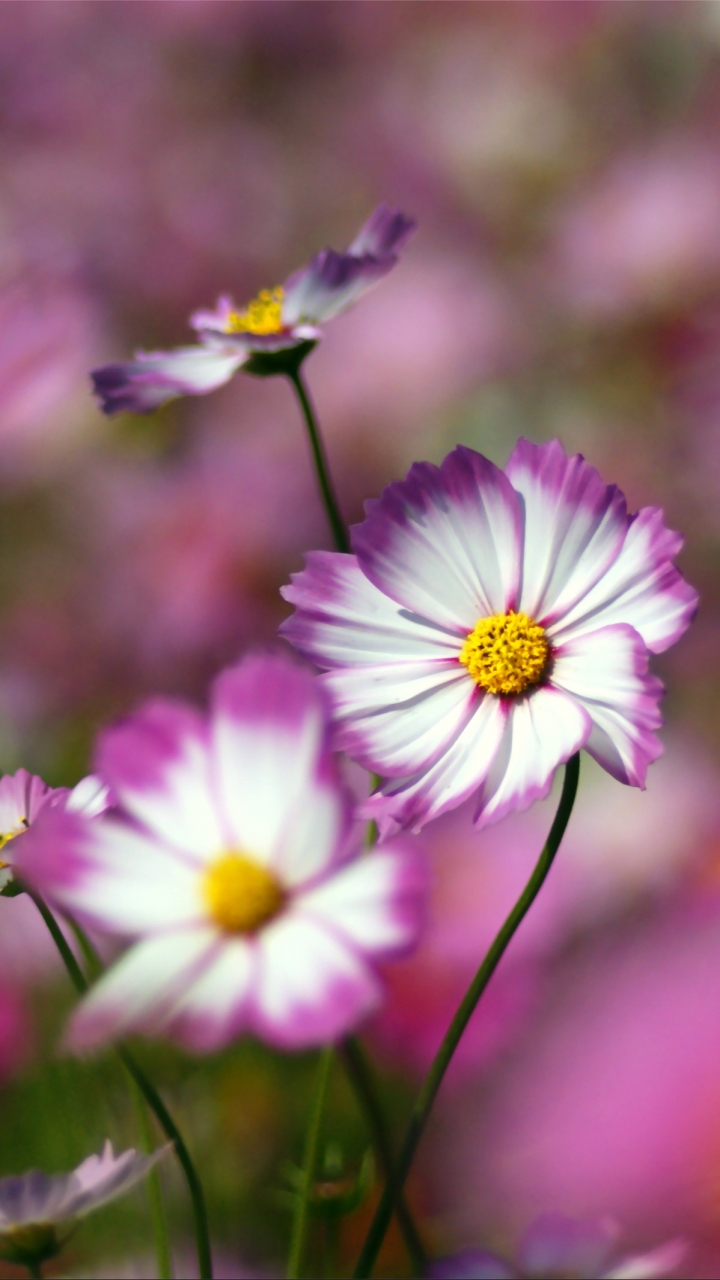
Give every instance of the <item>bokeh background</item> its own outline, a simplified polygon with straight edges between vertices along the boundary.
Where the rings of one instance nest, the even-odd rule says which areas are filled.
[[[87,769],[96,728],[157,690],[202,700],[209,676],[251,646],[272,644],[285,609],[278,590],[309,548],[329,545],[296,406],[285,383],[240,376],[213,396],[177,402],[148,418],[104,420],[91,398],[87,371],[98,363],[188,341],[187,314],[228,291],[241,303],[328,244],[341,249],[380,200],[412,212],[420,225],[397,270],[353,311],[333,322],[307,367],[347,518],[419,457],[438,461],[459,441],[504,462],[518,434],[580,450],[628,495],[631,508],[657,502],[688,540],[681,564],[703,597],[692,632],[656,665],[667,685],[665,756],[652,770],[646,794],[626,791],[588,764],[571,830],[547,888],[507,957],[452,1069],[411,1190],[435,1251],[482,1244],[511,1256],[521,1233],[540,1211],[618,1219],[624,1252],[683,1235],[690,1244],[684,1275],[720,1276],[720,7],[716,0],[495,2],[320,0],[5,0],[0,19],[0,768],[28,767],[55,784],[73,784]],[[288,1238],[287,1161],[299,1159],[314,1058],[283,1058],[247,1043],[204,1063],[152,1044],[139,1050],[185,1123],[207,1179],[221,1276],[277,1274]],[[77,1065],[55,1049],[71,996],[29,902],[0,899],[0,1173],[69,1168],[108,1136],[128,1144],[138,1140],[126,1091],[111,1058]],[[367,1033],[398,1126],[462,989],[527,872],[551,819],[547,803],[478,836],[462,810],[430,826],[421,838],[436,877],[429,930],[417,956],[388,972],[389,1004]],[[83,1226],[49,1274],[151,1275],[149,1215],[141,1192]],[[356,1172],[368,1142],[342,1078],[336,1079],[326,1126],[328,1169]],[[193,1267],[184,1187],[171,1167],[164,1175],[182,1276]],[[340,1266],[347,1268],[369,1218],[371,1200],[341,1227]],[[407,1275],[401,1245],[391,1236],[380,1271]],[[323,1230],[317,1225],[313,1261],[323,1267]]]

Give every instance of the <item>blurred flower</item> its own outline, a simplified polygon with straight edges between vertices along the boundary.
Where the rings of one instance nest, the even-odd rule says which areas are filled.
[[[648,651],[664,651],[685,631],[698,598],[671,563],[682,541],[664,526],[660,509],[648,507],[629,517],[623,495],[577,455],[568,459],[557,441],[539,447],[520,439],[504,473],[478,453],[459,446],[441,465],[415,464],[405,481],[390,485],[353,532],[354,557],[325,552],[310,553],[305,570],[282,593],[298,610],[280,629],[307,656],[328,670],[322,678],[335,703],[339,746],[386,781],[360,809],[364,816],[377,819],[384,835],[404,826],[416,829],[479,790],[475,821],[481,827],[548,794],[555,768],[584,746],[619,782],[644,787],[647,765],[661,753],[658,741],[660,683],[647,672]]]
[[[485,1250],[465,1249],[454,1255],[431,1263],[426,1273],[430,1280],[557,1280],[561,1277],[565,1280],[651,1280],[674,1271],[686,1254],[684,1241],[674,1240],[646,1253],[628,1256],[611,1263],[619,1228],[612,1220],[582,1221],[555,1214],[544,1214],[531,1224],[520,1243],[516,1259],[511,1265],[498,1255]]]
[[[92,372],[95,390],[107,415],[123,411],[148,412],[177,395],[206,393],[225,383],[244,364],[249,371],[275,372],[274,367],[258,360],[320,340],[320,324],[348,308],[397,263],[397,253],[414,229],[415,223],[397,210],[380,205],[344,254],[327,248],[316,255],[308,265],[292,275],[283,286],[263,291],[240,312],[228,296],[221,297],[215,311],[197,311],[190,318],[202,345],[177,349],[168,353],[137,353],[134,363],[108,365]],[[277,372],[286,370],[278,363]]]
[[[166,1144],[149,1156],[139,1156],[132,1148],[115,1157],[111,1143],[107,1141],[100,1156],[89,1156],[71,1173],[49,1176],[35,1169],[19,1177],[0,1179],[0,1256],[18,1264],[33,1267],[57,1253],[68,1236],[60,1237],[57,1228],[66,1227],[129,1190],[148,1173],[151,1167],[171,1150],[171,1144]]]
[[[329,754],[327,712],[315,678],[279,657],[254,657],[224,672],[215,682],[209,721],[184,704],[157,700],[100,739],[99,772],[111,785],[128,820],[93,821],[58,807],[48,808],[23,849],[22,876],[100,930],[140,938],[81,1004],[71,1023],[70,1040],[82,1050],[129,1031],[169,1032],[196,1051],[212,1051],[247,1030],[285,1049],[320,1043],[342,1034],[380,1002],[381,988],[373,961],[407,950],[417,937],[425,883],[422,865],[410,852],[382,852],[348,863],[350,808]]]
[[[8,843],[27,831],[47,803],[61,804],[69,810],[82,813],[92,817],[104,812],[109,803],[109,789],[97,778],[91,775],[85,778],[71,791],[66,788],[51,788],[39,777],[21,768],[13,775],[4,775],[0,781],[0,850],[4,850]],[[10,860],[0,860],[0,889],[4,888],[12,878],[12,868]]]

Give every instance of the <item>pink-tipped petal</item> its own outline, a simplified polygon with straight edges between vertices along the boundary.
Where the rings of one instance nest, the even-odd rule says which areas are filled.
[[[577,637],[564,644],[556,651],[551,681],[578,700],[586,708],[594,725],[585,747],[609,773],[623,783],[644,787],[648,765],[662,753],[662,747],[654,732],[662,724],[658,704],[663,691],[660,681],[648,673],[648,652],[640,636],[630,625],[616,624]]]
[[[206,394],[227,382],[247,358],[247,351],[239,347],[232,349],[213,349],[208,344],[181,348],[168,352],[138,352],[133,361],[108,365],[94,370],[91,375],[102,410],[108,415],[121,412],[148,413],[177,396]]]
[[[283,597],[296,606],[296,612],[282,623],[279,632],[303,654],[322,668],[341,668],[418,660],[456,660],[461,642],[459,631],[448,631],[420,616],[409,613],[371,582],[361,570],[354,556],[322,551],[306,554],[306,568],[293,576],[291,584],[280,589]]]
[[[6,774],[0,780],[0,835],[9,835],[20,831],[34,822],[40,811],[51,798],[59,793],[45,783],[40,777],[31,774],[21,768],[13,775]]]
[[[62,809],[48,808],[23,838],[18,849],[17,872],[34,887],[96,927],[116,934],[129,935],[194,923],[204,918],[205,910],[199,893],[197,872],[181,856],[127,824],[110,819],[96,820]]]
[[[253,1027],[262,1038],[283,1049],[298,1049],[333,1041],[348,1032],[379,1003],[382,989],[377,975],[353,948],[317,923],[297,913],[287,915],[269,926],[257,938],[258,959],[253,998]]]
[[[330,694],[336,713],[335,745],[370,770],[388,776],[406,776],[432,763],[455,739],[473,714],[480,694],[476,685],[455,657],[444,664],[411,662],[325,673],[320,679]]]
[[[67,1032],[67,1042],[77,1053],[90,1051],[109,1041],[131,1033],[144,1033],[156,1035],[164,1030],[178,999],[211,961],[217,946],[217,931],[211,928],[206,927],[152,936],[134,945],[92,988],[73,1014]]]
[[[359,816],[376,820],[383,839],[403,829],[419,831],[424,824],[459,804],[477,789],[489,772],[503,739],[509,708],[505,700],[486,695],[478,701],[474,713],[453,742],[431,767],[419,770],[413,776],[402,779],[388,778],[373,795],[358,808]]]
[[[324,322],[352,306],[360,296],[386,275],[396,263],[396,258],[390,254],[380,259],[368,254],[359,257],[326,249],[317,254],[308,265],[292,275],[285,283],[282,307],[282,320],[285,327],[292,329],[304,323],[314,325]]]
[[[540,446],[520,438],[507,464],[506,475],[521,498],[525,516],[525,529],[520,609],[546,626],[560,618],[601,579],[620,552],[628,527],[625,499],[617,487],[605,485],[597,471],[578,454],[568,457],[557,440]]]
[[[357,256],[368,254],[379,257],[398,252],[405,245],[417,226],[416,221],[406,215],[399,209],[391,209],[384,203],[375,209],[347,250],[348,254]]]
[[[512,811],[522,811],[549,793],[557,766],[565,762],[585,744],[592,727],[590,716],[583,706],[559,690],[548,687],[539,687],[529,694],[514,700],[509,710],[505,737],[490,771],[480,790],[475,817],[476,827],[481,828],[498,821]]]
[[[405,480],[388,486],[379,500],[367,504],[368,516],[362,524],[352,528],[352,542],[361,569],[376,586],[403,607],[464,638],[480,617],[506,612],[514,606],[517,597],[521,541],[520,511],[517,498],[505,475],[487,459],[459,445],[438,468],[428,463],[414,463]]]
[[[205,309],[199,309],[191,314],[189,324],[197,331],[212,331],[227,336],[230,319],[237,313],[237,309],[229,295],[222,295],[218,298],[215,310]]]
[[[621,551],[607,572],[594,588],[560,619],[551,633],[559,643],[613,623],[626,623],[635,628],[651,652],[662,652],[675,642],[689,626],[697,607],[698,595],[671,562],[683,545],[680,536],[665,527],[661,508],[646,507],[640,510],[631,522]]]
[[[404,954],[416,944],[423,923],[429,879],[427,864],[410,850],[375,851],[354,862],[336,875],[296,899],[295,911],[316,918],[325,928],[336,932],[361,952],[382,958]]]
[[[223,940],[213,959],[180,996],[168,1018],[167,1032],[194,1052],[201,1053],[215,1052],[247,1030],[249,1002],[255,966],[255,949],[252,942],[244,938],[229,937]]]
[[[225,843],[225,834],[221,826],[210,773],[208,729],[201,715],[187,704],[159,698],[150,701],[135,714],[100,734],[95,755],[95,766],[98,773],[112,788],[124,809],[162,840],[197,861],[218,853]]]
[[[289,887],[314,877],[339,855],[349,823],[349,809],[339,784],[329,746],[327,705],[317,681],[310,672],[281,656],[257,655],[224,672],[215,683],[212,696],[212,725],[215,776],[218,796],[233,844],[271,866]]]

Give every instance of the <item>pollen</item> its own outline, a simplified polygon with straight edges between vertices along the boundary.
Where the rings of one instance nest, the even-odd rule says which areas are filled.
[[[283,328],[282,313],[282,305],[284,294],[283,288],[279,286],[270,290],[264,289],[250,302],[245,310],[241,312],[230,311],[224,328],[227,333],[248,333],[258,336],[266,336],[281,332]]]
[[[547,667],[550,654],[550,647],[543,628],[524,613],[511,611],[507,614],[496,615],[479,620],[462,645],[459,659],[479,686],[492,694],[506,696],[520,694],[540,681]]]
[[[232,850],[223,854],[213,861],[205,873],[202,885],[203,898],[212,918],[223,930],[232,933],[253,933],[278,913],[283,904],[283,892],[276,878],[255,860],[241,852]]]

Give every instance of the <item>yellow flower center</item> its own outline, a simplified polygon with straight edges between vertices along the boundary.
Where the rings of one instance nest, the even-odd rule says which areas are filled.
[[[24,816],[20,821],[20,825],[15,829],[5,832],[0,832],[0,849],[4,848],[6,844],[20,834],[27,830],[29,824],[27,819]],[[0,860],[0,868],[10,865],[6,862]]]
[[[276,878],[256,861],[241,852],[231,850],[218,857],[205,872],[202,885],[203,897],[213,919],[224,930],[235,933],[249,933],[255,931],[277,914],[283,904],[283,892]]]
[[[260,336],[281,332],[283,328],[282,314],[283,288],[279,286],[271,290],[266,289],[261,291],[256,298],[251,301],[243,312],[232,311],[227,318],[225,329],[226,333],[238,333],[245,332]]]
[[[546,668],[550,654],[550,647],[543,628],[524,613],[512,611],[505,615],[496,615],[479,620],[462,645],[459,659],[479,686],[495,695],[519,695],[540,680]]]

